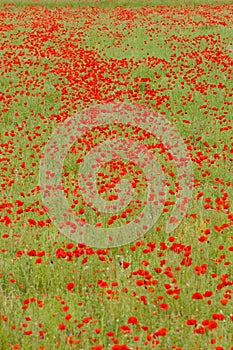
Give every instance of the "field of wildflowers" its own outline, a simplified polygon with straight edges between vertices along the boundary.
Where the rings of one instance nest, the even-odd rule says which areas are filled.
[[[114,1],[17,0],[13,1],[5,0],[0,6],[1,55],[0,60],[0,119],[1,202],[0,207],[0,349],[47,350],[58,349],[125,350],[130,349],[233,350],[232,256],[233,252],[233,119],[232,115],[233,1],[186,0]],[[116,231],[120,227],[127,233],[130,222],[136,223],[146,203],[147,177],[134,160],[114,158],[103,163],[96,175],[96,187],[99,198],[114,205],[118,198],[118,183],[125,179],[132,188],[132,199],[122,212],[107,213],[92,207],[82,195],[78,174],[88,152],[105,140],[113,144],[116,138],[136,140],[156,156],[161,167],[167,194],[157,222],[145,232],[136,239],[126,240],[125,244],[104,247],[86,243],[82,236],[72,239],[56,226],[44,203],[41,182],[41,171],[47,143],[53,132],[73,116],[80,115],[93,106],[105,106],[111,103],[148,108],[154,116],[159,115],[178,132],[189,156],[193,172],[192,197],[180,223],[171,233],[165,229],[180,192],[181,181],[174,158],[161,140],[156,140],[148,130],[142,130],[139,125],[116,123],[109,118],[109,124],[93,126],[74,139],[62,166],[62,191],[74,214],[84,224],[90,222],[97,236],[99,226]],[[151,124],[151,131],[157,121],[156,117]]]

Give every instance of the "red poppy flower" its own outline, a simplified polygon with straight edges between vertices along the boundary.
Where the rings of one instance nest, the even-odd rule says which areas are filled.
[[[203,299],[203,297],[201,293],[197,292],[192,295],[192,299]]]
[[[116,344],[112,346],[111,349],[112,350],[130,350],[130,348],[125,344],[120,345],[122,344]]]
[[[212,320],[210,320],[207,327],[208,327],[209,330],[218,328],[218,323]]]
[[[127,325],[123,325],[120,327],[122,331],[126,333],[130,333],[131,331],[130,327],[127,326]]]
[[[214,320],[224,320],[225,318],[226,317],[222,314],[212,314],[213,321]]]
[[[197,320],[195,319],[190,319],[186,321],[186,325],[190,326],[193,325],[195,325],[193,326],[197,325]]]
[[[61,330],[65,330],[66,329],[66,325],[63,323],[62,323],[58,325],[58,329]]]
[[[103,350],[103,345],[99,344],[100,345],[96,345],[91,348],[91,350]]]
[[[128,318],[128,324],[133,324],[138,325],[138,319],[136,317],[132,316]]]
[[[68,291],[72,291],[75,286],[76,285],[72,282],[68,282],[67,285],[67,287],[66,287]]]
[[[168,310],[169,307],[168,304],[164,303],[162,303],[159,305],[161,309],[166,310]]]
[[[198,327],[198,328],[194,330],[194,333],[200,334],[204,334],[206,332],[206,328],[204,327],[200,327],[202,326]]]
[[[167,328],[161,328],[155,332],[153,333],[155,334],[153,334],[155,338],[161,336],[166,336],[167,332]]]

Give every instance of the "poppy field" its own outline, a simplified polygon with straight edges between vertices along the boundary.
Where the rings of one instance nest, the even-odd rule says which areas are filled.
[[[120,1],[4,0],[0,7],[1,54],[0,59],[0,170],[1,180],[0,223],[0,349],[45,350],[60,349],[123,350],[166,349],[183,350],[233,350],[233,107],[233,33],[233,1],[177,0]],[[151,156],[157,160],[148,174]],[[92,228],[85,236],[82,231],[87,226]],[[123,122],[123,116],[133,122]],[[90,167],[94,159],[98,165]]]

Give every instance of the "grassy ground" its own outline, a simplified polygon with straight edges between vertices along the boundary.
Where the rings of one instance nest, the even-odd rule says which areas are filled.
[[[34,5],[44,6],[49,8],[62,7],[67,6],[72,8],[76,8],[89,6],[107,8],[119,7],[120,6],[134,8],[148,6],[171,6],[173,7],[189,5],[189,6],[204,5],[215,5],[232,4],[232,0],[182,0],[146,0],[115,0],[111,1],[107,0],[77,0],[79,1],[71,0],[16,0],[13,2],[10,0],[6,0],[0,5],[2,6],[5,4],[14,4],[14,6],[20,7],[31,6],[29,5],[36,6]]]
[[[1,300],[0,349],[154,349],[231,349],[232,340],[232,201],[233,197],[232,166],[233,141],[232,136],[232,24],[233,12],[232,1],[218,2],[218,8],[203,1],[186,1],[191,7],[179,6],[179,1],[111,2],[85,2],[87,7],[80,9],[84,2],[40,1],[43,6],[53,7],[53,11],[36,6],[24,7],[33,1],[15,1],[13,6],[2,8],[1,25],[1,130],[1,185],[3,201],[0,208],[1,242],[0,292]],[[67,118],[93,104],[109,103],[115,101],[142,104],[161,114],[172,123],[186,144],[192,161],[195,178],[192,199],[186,216],[178,228],[169,235],[164,228],[172,210],[164,212],[151,230],[137,242],[114,248],[89,247],[71,240],[60,232],[46,214],[39,188],[39,173],[43,150],[52,132]],[[82,217],[90,221],[102,219],[107,227],[106,218],[89,211],[78,191],[76,153],[70,151],[65,161],[67,176],[62,177],[69,202]],[[88,135],[74,144],[82,153],[107,133],[95,129],[90,139]],[[167,171],[166,176],[170,189],[175,191],[176,187],[168,173],[172,168],[171,163],[166,161],[166,153],[157,154]],[[114,222],[112,228],[138,217],[136,205],[127,217]],[[128,4],[135,8],[130,11],[115,8],[105,11],[106,7],[124,6]],[[145,187],[140,176],[135,189],[140,194]],[[129,168],[119,163],[114,174],[119,180],[119,172]],[[138,169],[134,166],[131,174],[125,177],[129,180],[135,179]],[[172,9],[157,7],[141,8],[146,5],[172,5]],[[109,178],[99,176],[99,184],[106,185]],[[174,200],[175,196],[170,192],[168,200]]]

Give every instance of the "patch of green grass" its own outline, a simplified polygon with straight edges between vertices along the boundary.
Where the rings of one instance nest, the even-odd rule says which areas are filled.
[[[65,7],[75,8],[91,6],[93,7],[110,8],[121,7],[134,8],[138,8],[148,6],[184,6],[211,5],[211,4],[215,5],[232,4],[232,0],[112,0],[114,1],[106,0],[45,0],[14,0],[14,2],[11,0],[4,0],[1,6],[4,6],[4,4],[18,6],[16,7],[39,6],[44,6],[48,8]]]

